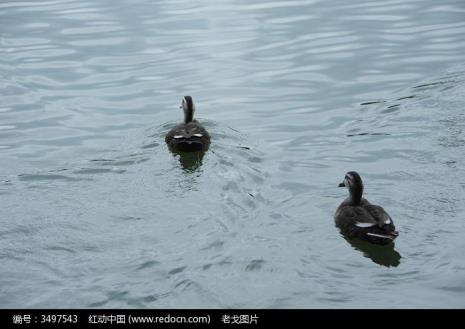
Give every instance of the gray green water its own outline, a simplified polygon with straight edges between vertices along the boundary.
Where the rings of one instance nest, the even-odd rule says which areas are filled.
[[[462,0],[426,1],[274,1],[264,0],[210,1],[51,0],[45,1],[0,1],[0,307],[261,307],[265,308],[436,307],[465,307],[465,134],[465,4]],[[367,199],[386,207],[401,234],[392,249],[347,242],[334,226],[332,214],[347,192],[336,187],[348,170],[358,170],[364,179]],[[212,134],[212,145],[198,166],[192,166],[169,153],[162,138],[168,129],[181,119],[180,100],[186,94],[193,95],[199,118]]]

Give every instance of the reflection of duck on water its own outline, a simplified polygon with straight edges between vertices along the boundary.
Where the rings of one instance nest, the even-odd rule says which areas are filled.
[[[199,122],[193,119],[193,116],[196,109],[191,96],[183,96],[181,107],[184,112],[184,123],[179,124],[169,131],[165,138],[165,140],[171,150],[177,152],[177,151],[186,152],[205,151],[208,149],[210,142],[210,135]]]
[[[177,152],[181,166],[185,171],[194,171],[202,165],[203,155],[204,157],[205,152],[201,151],[197,152]]]
[[[344,180],[338,187],[347,187],[349,191],[349,197],[344,200],[337,209],[334,216],[336,225],[340,228],[341,232],[350,239],[357,238],[376,244],[383,245],[390,244],[398,235],[392,219],[382,207],[372,204],[367,200],[362,198],[363,190],[363,183],[358,173],[351,171],[346,174]]]
[[[348,243],[355,249],[362,252],[364,256],[371,259],[375,263],[383,266],[390,267],[397,267],[400,263],[401,256],[394,248],[394,244],[384,245],[385,246],[377,245],[368,242],[357,239],[353,239],[351,240],[345,237]]]

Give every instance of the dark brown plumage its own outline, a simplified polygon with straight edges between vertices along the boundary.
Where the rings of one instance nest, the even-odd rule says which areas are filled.
[[[196,151],[205,151],[209,148],[210,142],[210,135],[202,125],[197,121],[193,119],[195,108],[194,104],[190,96],[184,96],[182,102],[181,107],[184,112],[184,122],[176,126],[167,133],[165,140],[171,151],[191,152]]]
[[[350,239],[357,238],[368,241],[372,243],[384,245],[393,241],[398,235],[392,219],[381,206],[374,205],[362,197],[363,191],[363,183],[358,173],[352,171],[347,173],[343,182],[339,186],[341,187],[346,186],[349,190],[349,197],[344,200],[337,209],[334,217],[336,225],[341,231],[345,235]]]

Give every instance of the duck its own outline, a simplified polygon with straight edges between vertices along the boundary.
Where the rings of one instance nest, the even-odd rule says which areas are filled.
[[[165,142],[166,142],[171,151],[191,152],[200,151],[205,151],[209,148],[211,137],[204,127],[196,120],[194,120],[195,105],[191,96],[183,96],[180,108],[183,109],[184,115],[184,122],[177,125],[168,132],[165,138]]]
[[[345,176],[343,182],[339,184],[339,187],[347,187],[349,191],[349,195],[338,207],[335,213],[334,218],[336,226],[340,229],[343,234],[350,239],[356,238],[367,241],[374,244],[381,245],[386,245],[392,243],[398,235],[392,219],[386,211],[380,206],[372,204],[366,199],[362,197],[364,188],[363,182],[359,174],[354,171],[348,171]]]

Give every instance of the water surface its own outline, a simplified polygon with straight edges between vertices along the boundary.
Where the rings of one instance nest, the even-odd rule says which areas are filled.
[[[0,247],[0,307],[261,307],[265,308],[438,307],[465,307],[464,223],[465,155],[465,6],[463,1],[297,1],[168,1],[52,0],[31,2],[3,1],[0,5]],[[387,208],[401,234],[392,249],[345,240],[334,226],[332,214],[347,193],[336,186],[348,170],[357,170],[365,180],[366,198]],[[212,135],[212,146],[203,158],[186,159],[170,154],[164,143],[164,134],[181,119],[180,100],[184,94],[193,95],[198,116]]]

